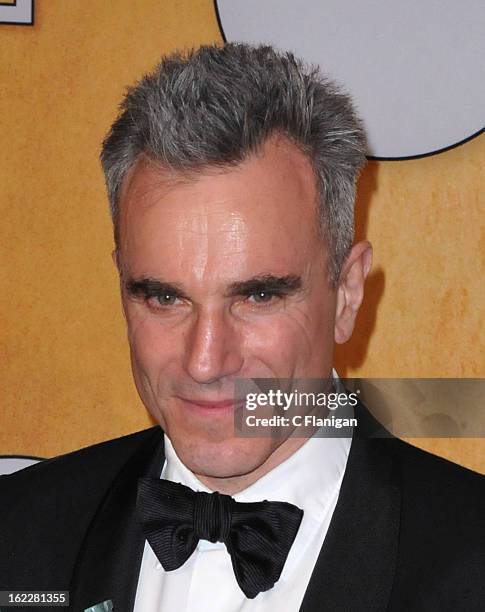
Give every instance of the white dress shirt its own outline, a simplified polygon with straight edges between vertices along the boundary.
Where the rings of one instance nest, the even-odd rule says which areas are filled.
[[[253,502],[265,500],[290,502],[304,511],[302,521],[279,580],[271,590],[259,593],[254,599],[246,598],[235,579],[229,555],[223,543],[200,540],[198,546],[185,564],[176,570],[166,572],[158,561],[150,545],[145,542],[134,608],[135,612],[264,612],[271,610],[290,612],[299,610],[314,567],[322,546],[337,502],[351,444],[351,438],[324,438],[312,437],[286,460],[243,491],[233,496],[236,501]],[[165,435],[165,450],[166,458],[161,477],[174,482],[179,482],[197,491],[212,492],[186,468],[176,454],[169,438]]]

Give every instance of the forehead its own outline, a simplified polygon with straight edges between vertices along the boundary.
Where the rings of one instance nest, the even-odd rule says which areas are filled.
[[[258,153],[236,166],[223,168],[211,168],[189,176],[167,171],[146,161],[139,162],[126,177],[121,193],[118,235],[120,254],[135,274],[157,274],[156,265],[180,269],[185,272],[191,267],[201,276],[210,272],[225,276],[232,269],[245,267],[247,273],[288,272],[289,268],[304,262],[316,248],[322,251],[317,226],[317,195],[315,175],[308,159],[295,145],[280,137],[269,140]],[[167,262],[169,256],[175,260]]]

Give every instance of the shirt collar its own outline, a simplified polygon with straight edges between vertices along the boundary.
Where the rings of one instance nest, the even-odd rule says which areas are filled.
[[[324,438],[313,436],[288,458],[247,488],[232,497],[238,502],[253,502],[265,500],[289,502],[304,510],[306,516],[317,517],[324,508],[335,487],[339,485],[346,465],[351,442],[351,438]],[[166,464],[162,474],[165,479],[183,484],[196,491],[213,492],[204,484],[180,461],[167,435],[165,441]]]

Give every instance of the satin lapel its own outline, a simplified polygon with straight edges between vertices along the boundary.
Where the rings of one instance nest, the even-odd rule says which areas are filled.
[[[335,612],[378,612],[386,610],[392,587],[398,546],[401,493],[398,474],[391,452],[393,439],[369,439],[361,429],[360,435],[354,436],[338,501],[326,538],[313,572],[299,612],[314,612],[324,610]],[[365,429],[375,430],[373,418],[360,406],[360,414],[364,410]]]
[[[112,600],[115,612],[132,612],[143,551],[144,541],[135,513],[135,507],[138,477],[145,475],[159,477],[164,459],[162,431],[159,429],[154,431],[153,437],[129,459],[114,481],[90,526],[79,554],[70,587],[70,609],[74,612],[82,612],[88,607],[107,600]]]

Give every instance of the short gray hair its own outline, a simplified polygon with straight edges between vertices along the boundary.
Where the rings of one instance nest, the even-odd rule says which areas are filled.
[[[223,167],[236,165],[258,150],[271,135],[283,134],[306,154],[314,169],[318,191],[319,228],[328,242],[329,254],[329,274],[332,284],[337,283],[342,265],[353,243],[353,222],[356,178],[365,160],[366,142],[365,133],[348,96],[312,66],[307,66],[289,52],[281,53],[266,45],[258,46],[230,43],[223,46],[206,46],[184,53],[178,52],[164,58],[153,73],[146,75],[134,87],[129,88],[121,104],[120,113],[103,143],[101,159],[106,181],[116,240],[120,188],[126,173],[143,154],[165,167],[182,172],[199,172],[210,166]]]

